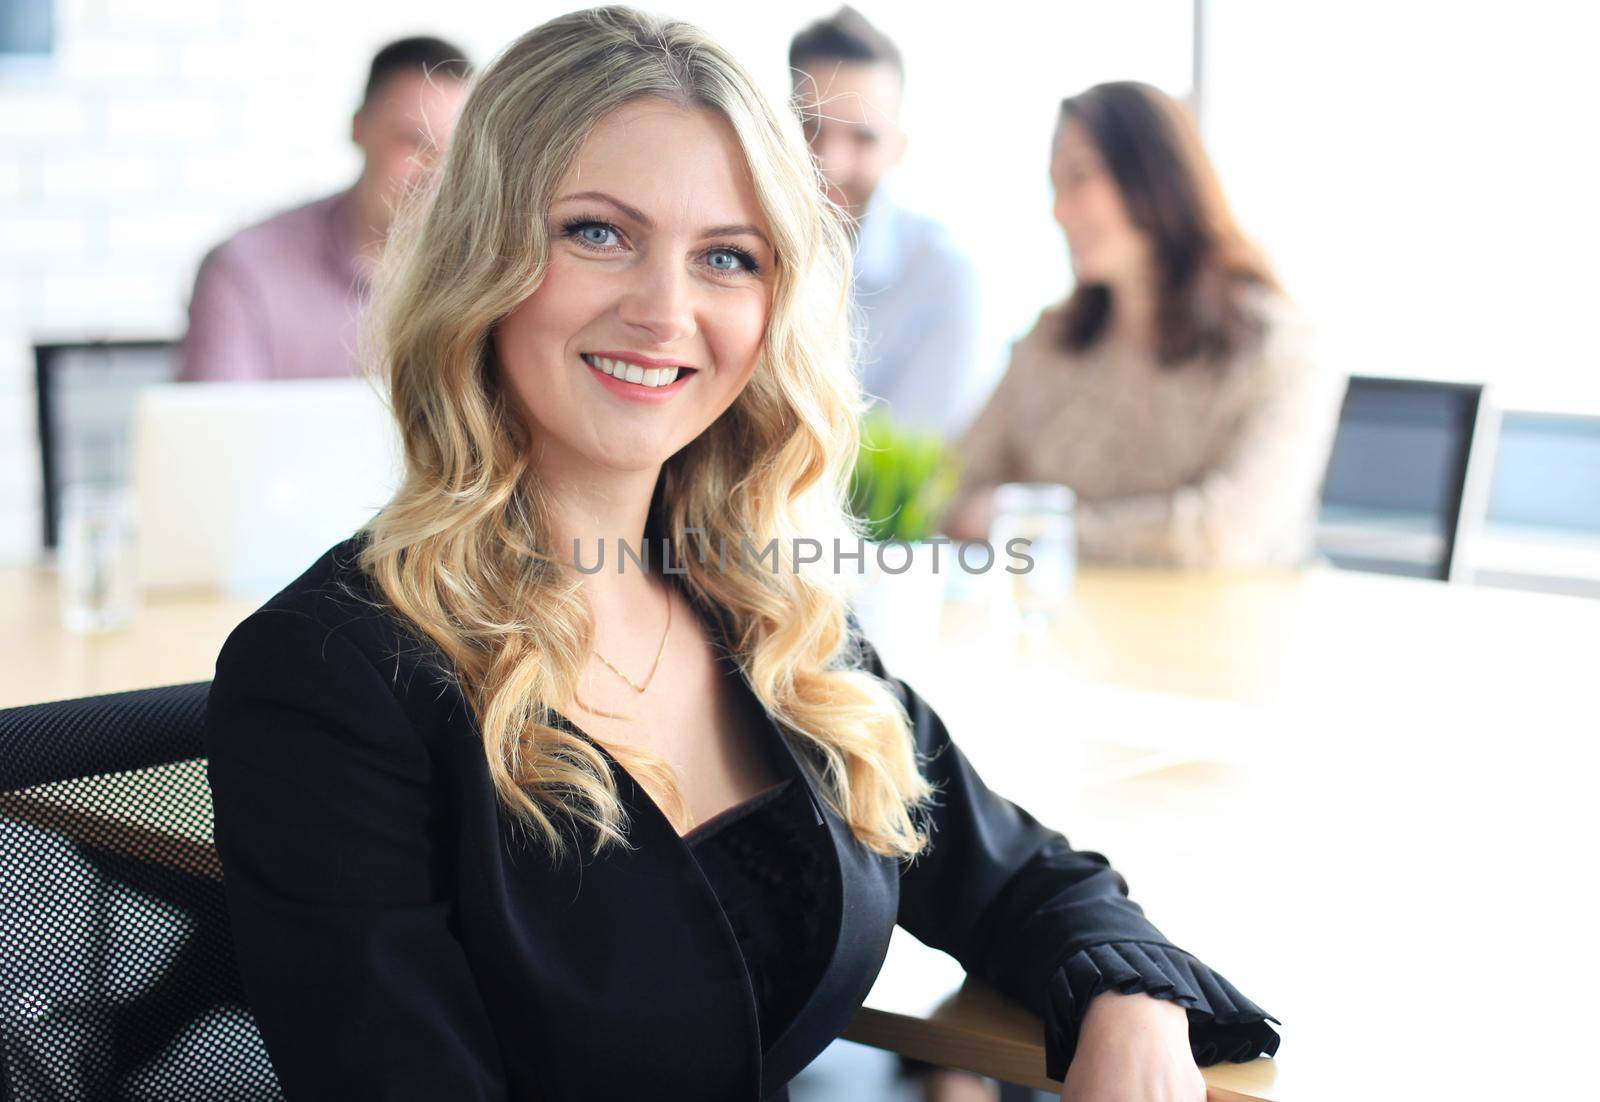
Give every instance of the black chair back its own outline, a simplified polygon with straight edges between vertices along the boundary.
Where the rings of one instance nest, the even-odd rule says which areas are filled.
[[[61,496],[66,486],[82,481],[119,484],[127,483],[133,412],[139,391],[148,384],[172,382],[179,372],[178,343],[165,340],[99,340],[34,344],[37,419],[43,495],[43,546],[54,549],[58,541]]]
[[[212,813],[202,745],[208,682],[0,710],[0,928],[0,1097],[10,1102],[117,1099],[161,1100],[282,1099],[282,1093],[240,987],[212,833]]]

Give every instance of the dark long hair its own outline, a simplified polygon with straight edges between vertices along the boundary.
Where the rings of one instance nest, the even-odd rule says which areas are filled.
[[[1171,366],[1197,359],[1220,364],[1260,329],[1260,319],[1251,316],[1244,299],[1250,285],[1280,289],[1265,258],[1239,229],[1187,108],[1156,88],[1139,82],[1102,83],[1062,102],[1055,137],[1070,119],[1080,123],[1105,163],[1133,223],[1151,241],[1157,272],[1155,319],[1157,357],[1161,364]],[[1093,345],[1103,334],[1113,310],[1113,290],[1104,284],[1080,283],[1065,304],[1060,341],[1068,351],[1081,351]]]

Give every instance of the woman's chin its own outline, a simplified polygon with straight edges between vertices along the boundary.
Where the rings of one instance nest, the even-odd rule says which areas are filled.
[[[619,446],[594,449],[586,456],[594,466],[620,474],[648,472],[656,470],[682,446],[669,441],[633,439]]]
[[[1091,260],[1081,260],[1074,258],[1071,266],[1075,283],[1082,285],[1096,284],[1105,282],[1103,271]]]

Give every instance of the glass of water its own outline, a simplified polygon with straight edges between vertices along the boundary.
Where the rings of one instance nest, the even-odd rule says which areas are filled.
[[[1070,593],[1076,573],[1075,495],[1068,486],[1052,483],[1007,483],[995,488],[990,533],[1000,567],[1011,584],[1003,587],[1009,597],[1009,613],[1028,634],[1038,636],[1058,619]]]
[[[129,623],[138,608],[135,516],[131,491],[125,486],[95,483],[66,486],[62,496],[58,547],[59,587],[62,621],[69,630],[82,633],[108,632]]]

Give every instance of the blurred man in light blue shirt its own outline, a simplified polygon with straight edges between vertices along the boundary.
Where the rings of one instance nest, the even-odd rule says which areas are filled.
[[[903,157],[907,139],[898,124],[905,69],[897,47],[849,6],[801,31],[791,42],[789,61],[807,138],[828,184],[830,197],[857,221],[855,296],[866,326],[860,346],[860,367],[864,390],[884,402],[896,423],[931,428],[952,441],[976,412],[992,381],[981,360],[978,282],[973,266],[939,223],[898,206],[882,186],[885,176]]]

